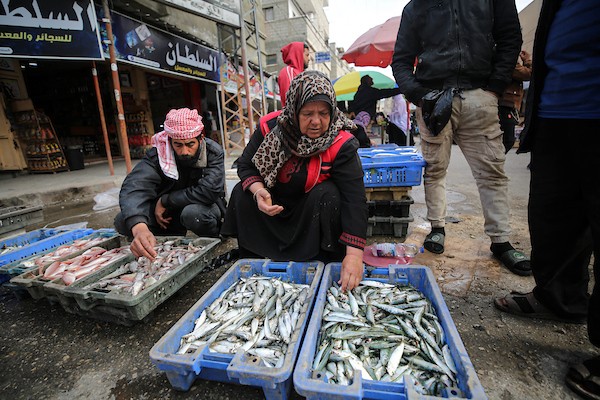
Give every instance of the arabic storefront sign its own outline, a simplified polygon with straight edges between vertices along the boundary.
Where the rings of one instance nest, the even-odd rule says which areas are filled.
[[[5,57],[62,59],[82,59],[99,60],[103,59],[101,48],[96,15],[92,0],[56,0],[50,1],[26,0],[0,0],[0,56]]]
[[[194,13],[213,20],[239,28],[240,26],[240,7],[239,0],[163,0],[158,0],[164,3],[186,11]]]
[[[209,48],[149,26],[139,21],[131,19],[113,11],[111,13],[112,27],[116,56],[119,60],[144,67],[173,73],[199,79],[215,82],[220,82],[219,69],[220,65],[218,52]],[[103,44],[105,55],[108,59],[108,47]],[[102,26],[102,37],[106,37],[106,32]],[[101,10],[97,10],[102,14]]]

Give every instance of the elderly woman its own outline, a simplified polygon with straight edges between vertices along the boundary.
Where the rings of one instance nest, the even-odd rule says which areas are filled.
[[[355,288],[362,278],[363,270],[362,256],[366,240],[368,214],[362,168],[357,152],[358,140],[347,130],[355,127],[338,109],[332,84],[323,73],[316,71],[304,71],[295,77],[291,83],[284,109],[262,117],[256,130],[238,161],[238,174],[241,180],[233,190],[221,233],[225,236],[237,236],[241,257],[262,257],[282,261],[298,261],[319,260],[325,262],[342,261],[341,284],[343,290]]]

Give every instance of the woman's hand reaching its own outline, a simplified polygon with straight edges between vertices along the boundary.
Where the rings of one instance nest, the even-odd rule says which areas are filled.
[[[341,291],[351,290],[358,286],[363,277],[364,270],[363,259],[363,251],[359,249],[348,246],[346,255],[342,262],[342,267],[340,279],[337,283],[341,285]]]
[[[270,192],[264,187],[259,187],[258,189],[254,190],[251,189],[254,198],[260,211],[270,216],[277,215],[283,211],[283,207],[279,205],[274,205],[272,202],[272,198]]]

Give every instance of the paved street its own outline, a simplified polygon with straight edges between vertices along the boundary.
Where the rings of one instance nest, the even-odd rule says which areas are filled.
[[[156,399],[162,398],[259,399],[263,396],[261,389],[197,380],[189,392],[180,393],[172,389],[165,375],[151,364],[148,352],[158,340],[216,281],[227,266],[199,275],[158,308],[142,323],[128,327],[67,313],[61,307],[29,298],[16,298],[11,291],[2,290],[0,300],[0,398],[15,399]],[[573,397],[562,381],[568,366],[597,351],[588,343],[585,326],[528,321],[501,314],[492,307],[492,299],[513,290],[527,291],[533,287],[533,278],[515,276],[492,259],[488,239],[483,232],[483,221],[477,189],[466,162],[457,147],[453,146],[453,155],[448,183],[449,217],[456,222],[447,224],[446,250],[443,255],[419,254],[413,262],[431,268],[487,395],[491,399],[568,399]],[[56,204],[45,209],[45,222],[36,227],[61,225],[84,221],[92,228],[110,227],[117,208],[96,212],[92,211],[94,193],[119,184],[120,176],[86,189],[92,179],[86,180],[85,168],[77,177],[80,190],[62,188],[50,197]],[[513,229],[512,242],[519,249],[529,253],[530,245],[527,228],[528,165],[529,155],[516,155],[513,150],[508,156],[506,170],[510,178],[511,221]],[[407,242],[421,244],[429,228],[425,221],[423,186],[411,190],[415,203],[410,209],[415,221],[410,224]],[[0,199],[7,198],[8,189],[28,199],[49,199],[5,184],[3,179]],[[235,245],[235,241],[229,240],[220,245],[217,252],[221,253]],[[391,238],[370,238],[370,242]]]

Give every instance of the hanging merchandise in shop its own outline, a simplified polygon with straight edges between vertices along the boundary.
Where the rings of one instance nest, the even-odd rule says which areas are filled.
[[[212,82],[220,82],[220,76],[219,69],[221,64],[218,52],[209,48],[149,26],[142,22],[127,17],[116,12],[111,12],[112,29],[117,60],[144,67]],[[108,51],[107,46],[103,44],[105,56],[108,57]],[[107,35],[103,27],[101,33],[103,38]],[[102,10],[98,10],[99,15],[103,15]]]
[[[231,93],[236,93],[238,84],[244,82],[244,75],[241,67],[236,72],[236,69],[232,63],[227,59],[227,68],[223,76],[225,89],[226,90]],[[259,79],[258,74],[251,69],[249,69],[250,74],[249,81],[249,85],[252,98],[261,98],[263,95],[261,91],[262,90],[262,86]],[[271,98],[274,93],[270,92]],[[245,94],[245,89],[242,93]]]
[[[100,39],[96,15],[92,0],[19,1],[1,0],[0,5],[0,56],[5,57],[27,57],[38,58],[92,60],[102,60],[103,56],[100,45]]]

